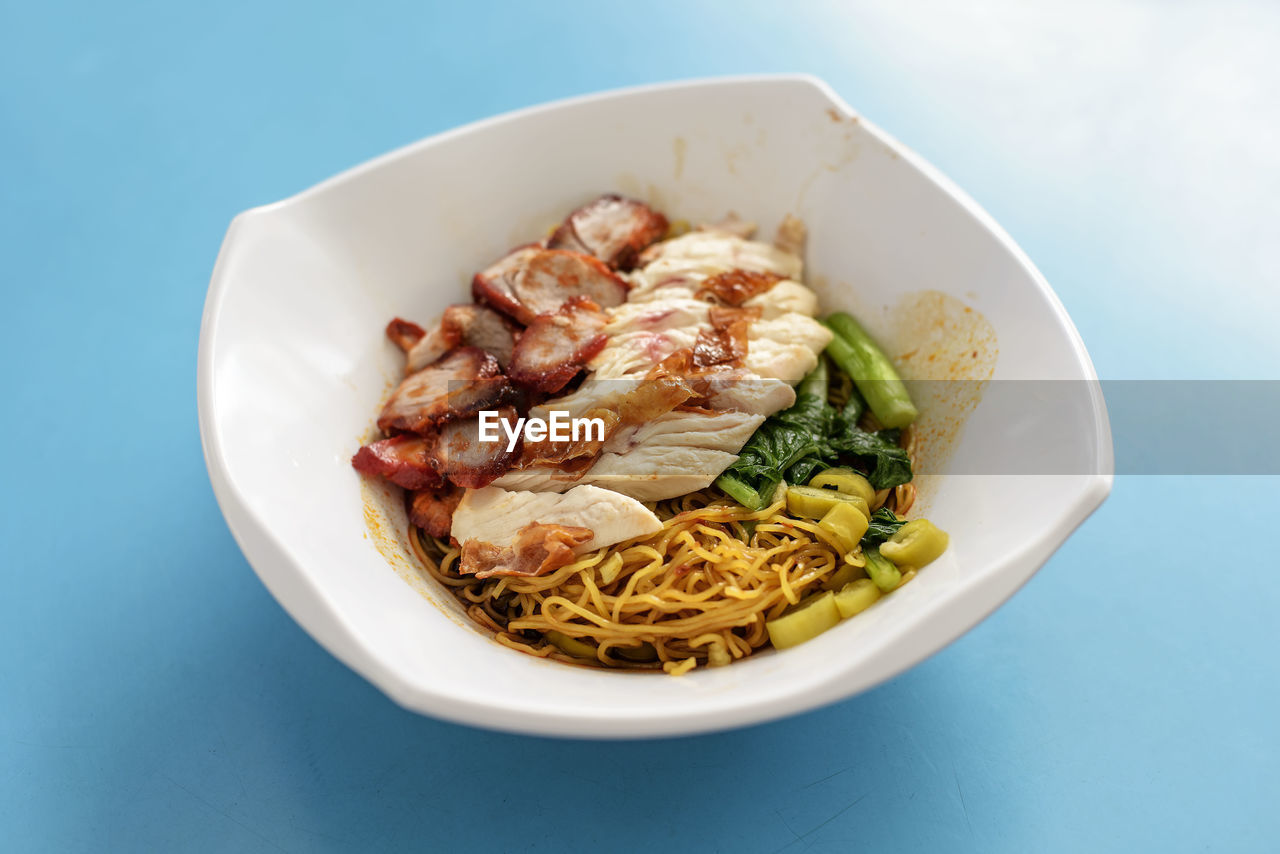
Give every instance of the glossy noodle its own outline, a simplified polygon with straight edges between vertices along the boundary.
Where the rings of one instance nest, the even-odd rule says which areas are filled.
[[[482,581],[457,573],[460,549],[414,528],[409,542],[431,575],[455,594],[475,621],[493,631],[498,643],[530,654],[568,662],[631,669],[660,669],[677,676],[698,665],[725,666],[769,644],[766,623],[818,590],[845,564],[859,568],[865,561],[859,552],[844,556],[815,521],[788,515],[781,497],[763,510],[752,512],[712,488],[650,505],[663,522],[663,529],[649,537],[596,550],[546,576],[489,578]],[[916,497],[913,483],[878,492],[872,509],[884,506],[902,516]],[[912,430],[904,433],[903,446],[913,451]]]

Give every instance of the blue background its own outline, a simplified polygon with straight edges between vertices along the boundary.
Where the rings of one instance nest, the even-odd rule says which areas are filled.
[[[731,72],[805,70],[824,76],[854,106],[931,159],[990,210],[1037,262],[1071,311],[1104,378],[1276,378],[1280,175],[1278,13],[1266,4],[840,4],[778,3],[488,4],[28,3],[4,0],[0,14],[0,350],[4,386],[0,631],[0,834],[9,849],[393,850],[431,848],[598,850],[1275,850],[1280,841],[1280,741],[1276,619],[1280,587],[1273,545],[1280,498],[1276,478],[1119,477],[1112,498],[1008,605],[949,649],[877,690],[825,710],[743,731],[663,742],[591,743],[512,737],[437,722],[404,712],[313,644],[259,585],[219,517],[200,455],[195,399],[196,335],[208,276],[226,224],[238,210],[286,196],[363,159],[472,119],[558,97],[634,83]],[[1233,425],[1224,418],[1224,442],[1273,441],[1275,425]]]

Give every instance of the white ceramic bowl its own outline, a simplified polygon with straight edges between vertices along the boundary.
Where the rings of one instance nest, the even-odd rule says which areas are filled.
[[[1086,349],[1052,290],[1006,234],[962,192],[910,151],[864,120],[818,79],[790,74],[667,84],[579,98],[512,113],[441,134],[357,167],[292,198],[241,214],[231,223],[214,271],[203,320],[198,361],[200,425],[211,482],[231,530],[261,579],[292,616],[328,650],[407,708],[455,721],[513,731],[598,737],[669,735],[735,727],[807,710],[857,693],[915,664],[975,625],[1022,585],[1109,493],[1113,468],[1109,422]],[[924,510],[953,537],[949,554],[895,594],[806,645],[683,676],[605,672],[540,660],[501,647],[466,622],[451,599],[417,574],[405,550],[403,510],[390,490],[367,487],[349,464],[402,360],[381,332],[393,314],[426,321],[450,302],[467,300],[470,274],[516,244],[541,234],[569,210],[604,190],[644,197],[674,218],[713,221],[730,209],[760,222],[766,235],[786,212],[799,215],[811,227],[807,271],[825,306],[853,310],[898,353],[938,345],[937,327],[894,324],[893,307],[923,287],[942,292],[951,310],[962,302],[987,320],[998,342],[995,378],[1078,380],[1091,390],[1065,430],[1060,419],[981,402],[963,429],[942,430],[951,468],[976,471],[973,461],[1014,448],[1033,456],[1051,442],[1072,460],[1071,474],[1052,476],[969,475],[937,477],[925,488]],[[982,342],[985,365],[995,349]]]

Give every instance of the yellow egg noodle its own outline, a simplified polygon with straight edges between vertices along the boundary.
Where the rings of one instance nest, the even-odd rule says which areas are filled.
[[[844,556],[816,521],[790,515],[782,498],[755,513],[710,488],[649,505],[663,522],[662,529],[651,536],[596,550],[546,575],[493,577],[482,580],[457,573],[461,549],[412,528],[409,540],[428,573],[457,596],[471,618],[494,633],[497,642],[532,655],[573,663],[637,670],[663,670],[675,676],[701,665],[720,666],[742,658],[770,643],[766,623],[818,590],[845,564],[860,568],[865,562],[860,548]],[[913,483],[877,492],[871,509],[886,507],[902,517],[916,498]],[[903,446],[914,455],[913,430],[903,432]],[[915,575],[909,569],[902,583]]]

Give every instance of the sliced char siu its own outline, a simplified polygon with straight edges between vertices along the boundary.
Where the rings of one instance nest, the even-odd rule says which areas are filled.
[[[580,296],[570,299],[557,313],[540,315],[528,326],[517,341],[510,364],[509,375],[514,382],[546,393],[558,392],[585,367],[590,360],[604,348],[607,338],[603,331],[608,319],[604,312],[588,298]]]
[[[462,344],[461,330],[455,325],[447,322],[449,309],[439,322],[426,331],[414,345],[406,351],[406,376],[432,364],[449,352]]]
[[[508,451],[509,438],[507,430],[497,426],[497,441],[481,441],[479,429],[479,415],[450,422],[441,428],[432,455],[435,468],[457,486],[471,488],[483,488],[508,470],[521,454],[519,441]],[[515,430],[518,413],[514,407],[507,406],[498,410],[499,418]]]
[[[417,490],[439,487],[443,481],[430,459],[435,439],[405,434],[374,442],[359,449],[352,459],[353,468],[364,474],[380,476],[406,489]]]
[[[426,331],[418,324],[396,317],[386,326],[386,336],[401,349],[407,353],[426,336]]]
[[[377,423],[379,428],[385,432],[399,431],[425,433],[444,423],[471,415],[482,409],[495,408],[505,402],[512,394],[512,388],[502,373],[495,357],[476,347],[463,347],[453,351],[438,361],[406,377],[392,394],[383,409]]]
[[[473,304],[460,304],[447,307],[439,321],[430,331],[424,332],[407,351],[406,371],[410,373],[420,370],[441,358],[452,349],[463,346],[478,347],[494,356],[504,370],[509,363],[518,331],[518,327],[499,313],[487,307]]]
[[[610,194],[603,196],[572,212],[552,235],[548,244],[550,249],[565,249],[594,256],[614,269],[628,270],[635,266],[641,251],[665,235],[668,228],[668,222],[664,216],[641,202]]]
[[[538,315],[555,313],[574,296],[585,296],[601,307],[607,308],[621,304],[626,299],[627,284],[598,259],[578,252],[546,249],[536,244],[518,248],[474,277],[472,287],[474,299],[504,313],[528,327]]]
[[[412,494],[409,504],[409,515],[411,523],[421,528],[429,535],[441,539],[447,538],[450,534],[453,514],[464,493],[463,488],[449,484],[436,488],[416,491]]]
[[[513,348],[520,331],[519,326],[500,313],[486,306],[473,304],[452,306],[446,313],[449,322],[457,327],[460,331],[462,345],[479,347],[494,356],[504,371],[511,362]]]

